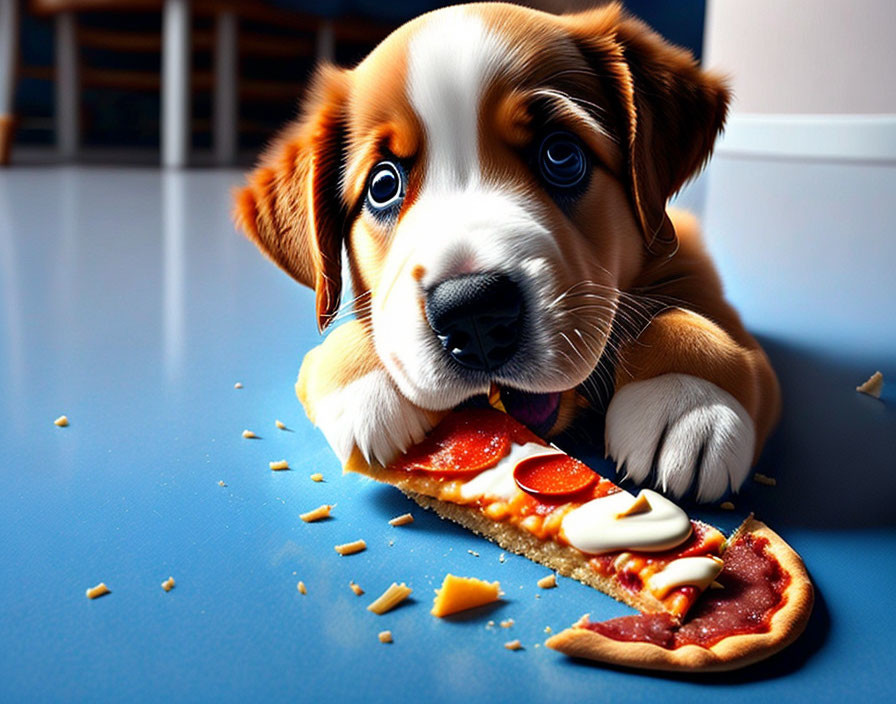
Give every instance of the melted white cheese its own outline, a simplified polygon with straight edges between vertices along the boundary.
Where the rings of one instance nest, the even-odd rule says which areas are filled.
[[[619,515],[630,507],[636,499],[630,493],[623,491],[590,501],[568,513],[563,519],[562,530],[567,540],[573,547],[590,554],[599,554],[618,550],[659,551],[670,549],[680,544],[690,536],[692,528],[688,515],[675,504],[652,490],[641,489],[649,504],[648,510],[621,517]]]
[[[509,453],[499,461],[495,467],[484,471],[471,480],[463,484],[459,490],[464,500],[471,501],[484,496],[501,498],[505,501],[509,501],[520,491],[514,479],[514,470],[521,461],[530,457],[545,455],[558,455],[563,453],[553,448],[532,442],[522,445],[512,444]]]
[[[723,564],[722,559],[711,557],[686,557],[672,561],[661,571],[651,576],[648,580],[647,586],[651,593],[659,599],[663,598],[673,589],[684,585],[696,586],[702,591],[711,584],[722,570]]]

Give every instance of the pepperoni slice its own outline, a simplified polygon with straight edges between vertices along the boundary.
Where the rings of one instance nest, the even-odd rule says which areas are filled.
[[[434,429],[425,440],[407,452],[392,468],[410,471],[424,471],[447,475],[464,474],[483,471],[496,465],[509,452],[511,441],[519,434],[515,423],[506,414],[490,409],[467,409],[450,414]]]
[[[514,469],[514,478],[518,486],[524,491],[536,497],[554,499],[572,495],[591,487],[597,479],[598,475],[581,462],[565,455],[556,454],[531,457],[522,460]]]

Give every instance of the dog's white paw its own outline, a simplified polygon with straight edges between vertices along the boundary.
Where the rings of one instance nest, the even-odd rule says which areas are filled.
[[[754,450],[755,436],[754,424],[744,408],[734,397],[711,382],[686,374],[668,374],[650,379],[630,383],[615,394],[608,408],[605,429],[605,444],[607,452],[632,480],[638,483],[646,482],[655,466],[655,486],[674,497],[680,497],[694,486],[698,502],[708,502],[720,498],[729,488],[736,492],[748,476]]]
[[[420,441],[432,427],[429,415],[402,395],[385,371],[374,370],[321,398],[314,403],[313,414],[314,422],[321,430],[335,453],[344,465],[356,445],[368,462],[377,462],[384,466],[412,445]]]

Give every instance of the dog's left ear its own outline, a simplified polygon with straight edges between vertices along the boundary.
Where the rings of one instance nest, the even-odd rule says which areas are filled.
[[[248,184],[235,193],[234,220],[247,236],[274,262],[299,282],[315,290],[318,326],[322,330],[328,326],[338,310],[341,291],[342,246],[345,238],[346,206],[340,194],[340,180],[345,138],[345,113],[349,87],[348,72],[325,64],[318,70],[306,98],[304,115],[282,131],[261,158],[258,166],[247,177]]]
[[[630,195],[650,253],[670,256],[678,247],[674,229],[666,214],[666,201],[704,165],[724,124],[730,92],[721,77],[702,70],[690,52],[671,45],[642,22],[625,14],[620,5],[612,4],[601,8],[561,18],[585,58],[593,67],[614,105],[617,127],[625,141],[621,146],[626,153]]]

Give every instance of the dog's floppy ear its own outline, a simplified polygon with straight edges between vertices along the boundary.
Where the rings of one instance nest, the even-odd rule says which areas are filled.
[[[325,64],[318,71],[311,84],[304,113],[300,119],[284,128],[261,158],[257,167],[248,176],[247,185],[236,192],[234,218],[237,224],[268,257],[299,282],[315,290],[318,326],[322,330],[330,323],[339,306],[341,287],[341,260],[347,209],[340,195],[340,178],[345,138],[345,112],[349,84],[347,72]]]
[[[562,18],[575,42],[604,85],[616,114],[617,128],[625,142],[621,145],[626,153],[630,195],[644,234],[648,250],[657,255],[671,255],[678,247],[674,229],[665,212],[666,202],[708,159],[726,116],[729,92],[722,78],[702,70],[690,52],[671,45],[642,22],[625,14],[620,5],[615,4]]]

